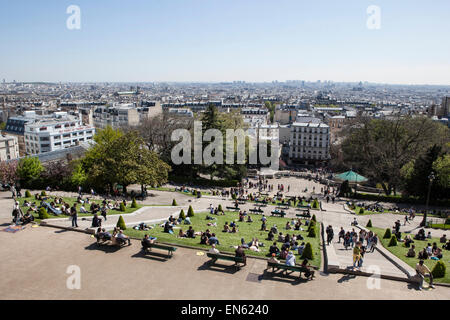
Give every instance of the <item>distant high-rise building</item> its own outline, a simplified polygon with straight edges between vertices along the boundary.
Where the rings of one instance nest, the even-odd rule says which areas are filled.
[[[442,99],[441,111],[439,115],[445,117],[449,117],[450,115],[450,97],[447,96]]]

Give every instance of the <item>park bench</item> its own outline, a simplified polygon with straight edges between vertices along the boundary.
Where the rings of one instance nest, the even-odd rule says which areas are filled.
[[[286,210],[290,209],[289,205],[280,205],[275,208],[277,209],[282,209]]]
[[[303,209],[309,209],[312,207],[310,205],[306,205],[306,206],[300,204],[296,206],[298,207],[296,208]]]
[[[236,211],[241,209],[238,207],[233,207],[227,206],[226,209],[231,210],[236,210]]]
[[[300,210],[303,212],[301,213],[296,214],[296,217],[299,217],[310,218],[311,216],[309,209],[308,210],[304,210],[298,209],[296,210]]]
[[[258,213],[262,213],[265,212],[261,209],[249,209],[250,212]]]
[[[286,214],[286,212],[282,211],[271,211],[271,215],[273,216],[277,216],[284,217]]]
[[[307,268],[305,268],[301,266],[290,266],[283,264],[274,263],[268,262],[267,269],[272,268],[272,275],[276,274],[275,273],[275,271],[282,270],[283,270],[282,274],[283,273],[287,275],[287,272],[290,271],[295,272],[299,272],[299,279],[301,279],[301,275],[302,271],[303,273],[307,271]]]
[[[152,251],[151,249],[156,248],[156,249],[167,250],[168,252],[168,258],[170,258],[173,256],[173,252],[177,250],[177,248],[172,246],[165,245],[157,243],[151,243],[149,247],[145,248],[143,247],[144,254]]]
[[[219,254],[207,253],[207,255],[210,259],[211,258],[210,264],[214,264],[217,260],[222,260],[231,261],[235,262],[235,266],[238,268],[240,268],[239,263],[244,263],[244,259],[241,257],[237,257],[229,255]]]
[[[263,203],[257,203],[256,202],[255,207],[267,207],[267,204]]]

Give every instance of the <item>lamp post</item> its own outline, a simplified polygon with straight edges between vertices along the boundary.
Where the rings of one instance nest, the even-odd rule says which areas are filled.
[[[424,214],[423,219],[420,225],[420,226],[425,227],[426,225],[427,215],[429,203],[429,199],[431,190],[432,183],[435,178],[435,176],[433,172],[432,171],[428,177],[429,182],[428,189],[426,204],[426,209]]]

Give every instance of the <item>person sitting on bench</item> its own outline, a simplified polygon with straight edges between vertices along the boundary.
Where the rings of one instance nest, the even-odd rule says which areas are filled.
[[[273,242],[273,245],[269,247],[269,253],[270,255],[274,254],[278,256],[280,254],[280,250],[277,246],[277,243],[275,242]]]
[[[433,281],[433,277],[431,272],[427,266],[425,265],[423,260],[420,260],[418,264],[416,266],[416,270],[417,274],[420,278],[419,286],[419,290],[422,290],[423,283],[424,277],[429,277],[430,281],[430,287],[433,288],[434,288]]]
[[[414,258],[416,254],[415,249],[415,245],[411,245],[411,247],[408,251],[406,255],[406,257],[412,257]]]
[[[295,256],[292,251],[288,251],[286,258],[286,262],[285,264],[289,266],[295,266]]]
[[[245,252],[242,246],[238,246],[238,247],[235,251],[235,257],[239,257],[243,259],[244,266],[246,266],[246,257]]]
[[[119,243],[121,243],[125,244],[127,241],[129,246],[130,244],[131,246],[131,241],[129,237],[124,234],[122,230],[120,230],[116,237]]]
[[[218,254],[220,253],[218,249],[216,249],[216,245],[214,244],[213,244],[208,252],[212,254]]]
[[[277,258],[276,260],[276,254],[274,253],[272,253],[270,258],[268,260],[269,263],[273,263],[280,264],[280,262]]]
[[[23,217],[22,222],[23,225],[30,223],[33,221],[34,221],[34,216],[31,214],[30,213],[31,207]]]
[[[141,242],[143,249],[146,250],[151,247],[151,243],[152,245],[156,239],[156,238],[151,237],[150,238],[148,234],[146,234]]]
[[[305,269],[304,273],[306,278],[310,280],[312,280],[314,278],[314,274],[315,272],[308,263],[309,262],[308,259],[305,258],[302,263],[301,266]]]

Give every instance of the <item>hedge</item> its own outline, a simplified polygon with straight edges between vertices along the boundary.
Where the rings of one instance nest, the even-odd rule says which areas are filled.
[[[409,197],[381,195],[361,193],[351,194],[350,198],[364,200],[383,202],[399,203],[416,204],[425,204],[425,201],[426,200],[414,197]],[[450,206],[450,200],[430,200],[430,205],[434,205],[443,206],[447,207]]]
[[[168,180],[173,183],[184,184],[191,186],[217,187],[236,187],[239,182],[238,180],[213,180],[202,178],[181,177],[179,176],[170,176]]]

